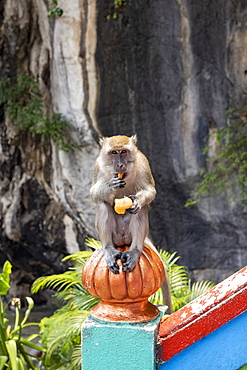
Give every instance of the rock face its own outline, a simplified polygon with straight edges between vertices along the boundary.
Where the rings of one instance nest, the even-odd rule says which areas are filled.
[[[247,211],[236,204],[229,206],[222,197],[206,199],[193,209],[185,209],[184,204],[191,194],[206,159],[201,153],[215,128],[225,125],[225,112],[231,105],[232,95],[241,96],[246,90],[247,69],[246,28],[247,4],[237,1],[186,1],[180,0],[136,1],[126,0],[118,11],[118,18],[109,17],[113,11],[113,1],[75,0],[71,2],[60,0],[59,5],[64,11],[63,16],[47,19],[48,2],[44,0],[18,0],[3,0],[0,5],[0,55],[1,77],[6,76],[12,79],[19,73],[29,73],[38,78],[46,109],[61,113],[71,124],[70,139],[82,146],[80,150],[68,153],[58,150],[52,143],[43,147],[38,138],[33,139],[28,132],[19,132],[1,110],[1,142],[0,146],[1,184],[1,217],[2,227],[0,252],[0,265],[8,258],[16,270],[26,271],[28,276],[18,283],[23,284],[40,275],[61,271],[66,267],[60,261],[64,255],[84,248],[85,236],[97,236],[94,229],[94,207],[89,198],[89,190],[92,179],[94,162],[98,153],[98,135],[137,134],[139,147],[150,160],[158,194],[150,209],[150,232],[155,245],[182,256],[181,263],[187,266],[198,279],[207,278],[217,282],[247,264]]]
[[[155,244],[169,251],[177,251],[182,258],[181,262],[193,270],[196,277],[206,277],[217,281],[247,263],[246,211],[237,205],[227,206],[222,198],[208,199],[192,209],[185,209],[184,205],[197,181],[200,170],[205,164],[205,158],[201,153],[213,130],[225,124],[225,116],[233,94],[240,95],[247,90],[247,52],[244,46],[247,35],[245,26],[247,11],[247,3],[231,1],[175,1],[161,0],[156,2],[148,1],[128,1],[117,19],[106,20],[104,16],[111,11],[110,2],[98,1],[99,10],[98,19],[98,45],[96,57],[98,62],[100,86],[98,112],[98,124],[104,136],[120,133],[131,135],[136,132],[139,139],[139,147],[149,158],[156,183],[158,195],[152,205],[150,214],[151,234]]]
[[[1,78],[8,77],[13,80],[17,74],[28,73],[38,79],[46,110],[59,112],[68,120],[72,127],[69,133],[70,140],[81,145],[81,149],[74,152],[61,152],[52,144],[41,145],[39,137],[33,138],[29,132],[20,132],[10,120],[1,113],[1,154],[0,158],[1,172],[1,227],[0,266],[8,258],[17,272],[14,284],[27,288],[22,291],[24,296],[29,295],[30,282],[38,276],[61,272],[67,267],[61,260],[64,255],[78,251],[84,247],[84,238],[94,234],[94,210],[89,198],[89,190],[92,179],[94,162],[98,152],[98,146],[94,126],[95,87],[96,75],[94,77],[94,50],[96,42],[94,33],[95,26],[94,5],[81,1],[74,1],[69,4],[65,0],[62,5],[64,12],[63,18],[48,19],[48,2],[40,0],[20,0],[17,6],[14,0],[1,1],[1,17],[0,52]],[[89,103],[89,93],[92,97]]]

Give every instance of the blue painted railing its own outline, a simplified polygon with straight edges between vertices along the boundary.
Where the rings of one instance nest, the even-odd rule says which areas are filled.
[[[245,364],[247,364],[247,267],[244,268],[186,306],[171,315],[160,325],[158,351],[158,370],[226,370],[237,370]]]

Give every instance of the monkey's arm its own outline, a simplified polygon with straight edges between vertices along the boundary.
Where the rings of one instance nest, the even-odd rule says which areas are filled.
[[[108,184],[101,182],[103,181],[98,181],[94,184],[93,184],[90,190],[90,194],[91,198],[95,203],[102,202],[106,202],[110,204],[113,204],[114,197],[114,193],[110,187],[109,188]]]
[[[152,202],[156,195],[156,189],[152,186],[151,185],[145,188],[146,189],[141,190],[136,193],[136,199],[137,203],[139,206],[141,208],[146,205],[148,205]]]
[[[134,202],[133,206],[129,210],[130,213],[136,213],[140,209],[142,209],[145,205],[149,205],[153,200],[155,198],[156,194],[155,184],[148,161],[144,154],[139,151],[137,157],[137,162],[136,166],[137,170],[135,175],[136,189],[136,193],[129,196]]]
[[[131,198],[133,202],[133,206],[125,210],[131,214],[135,214],[146,205],[149,205],[155,197],[156,193],[156,192],[155,188],[151,187],[145,190],[142,190],[136,193],[136,195],[129,195],[129,198]]]
[[[136,193],[137,194],[129,195],[129,196],[133,201],[133,205],[131,208],[127,209],[128,213],[135,214],[141,209],[145,206],[150,204],[152,202],[156,195],[156,191],[154,181],[150,172],[148,180],[146,178],[141,184],[140,182],[139,188]]]
[[[100,171],[98,165],[96,165],[95,170],[93,184],[90,190],[90,195],[92,199],[95,203],[101,202],[105,202],[111,204],[109,205],[113,205],[116,194],[117,189],[123,188],[126,184],[124,180],[116,176],[112,178],[112,177],[107,176],[107,174]]]

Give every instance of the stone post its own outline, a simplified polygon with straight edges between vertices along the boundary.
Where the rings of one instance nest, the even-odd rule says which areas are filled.
[[[90,294],[102,300],[92,309],[90,315],[83,325],[82,334],[82,370],[93,370],[97,369],[106,370],[131,370],[135,369],[152,370],[156,369],[156,351],[157,333],[160,319],[162,315],[157,307],[149,302],[148,298],[159,289],[165,278],[164,266],[159,256],[152,248],[145,246],[137,264],[133,270],[129,272],[123,271],[120,265],[120,273],[115,275],[107,267],[101,248],[95,251],[84,267],[82,278],[83,284]],[[129,247],[118,249],[122,252]]]

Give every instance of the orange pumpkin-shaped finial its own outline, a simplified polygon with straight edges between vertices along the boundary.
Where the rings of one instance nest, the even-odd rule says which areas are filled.
[[[133,270],[129,272],[125,272],[120,268],[119,274],[113,274],[108,268],[101,248],[95,251],[84,267],[82,278],[83,284],[90,294],[102,300],[91,310],[91,315],[99,319],[106,321],[119,321],[142,322],[148,321],[158,316],[160,310],[148,301],[148,298],[159,289],[163,282],[165,277],[165,273],[163,263],[157,253],[152,248],[145,246],[141,254],[138,262]],[[121,252],[129,248],[127,246],[123,248],[118,248]]]

